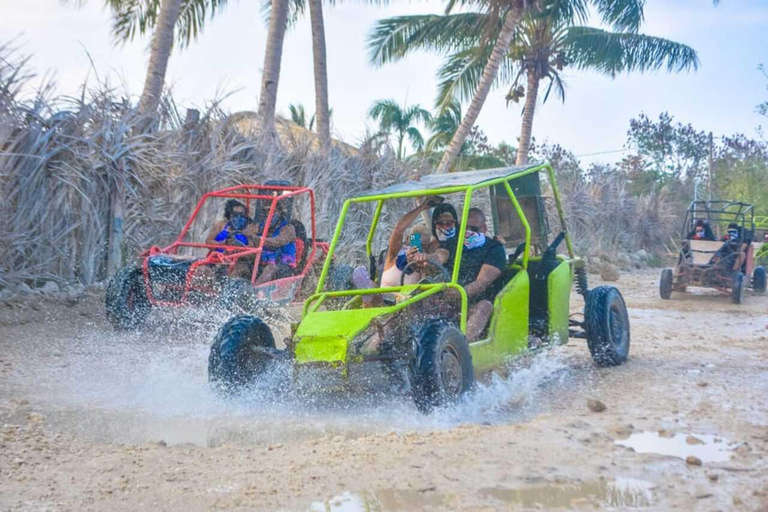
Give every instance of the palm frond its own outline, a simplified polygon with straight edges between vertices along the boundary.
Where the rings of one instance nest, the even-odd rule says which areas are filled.
[[[106,5],[111,9],[113,14],[112,33],[116,42],[124,43],[132,40],[138,35],[146,34],[155,28],[162,4],[161,0],[105,0]],[[207,17],[212,18],[227,5],[227,0],[183,0],[179,18],[176,27],[176,41],[182,47],[187,46],[198,37],[204,26]]]
[[[404,58],[410,53],[421,50],[445,53],[478,44],[489,19],[487,15],[479,13],[463,13],[451,15],[426,15],[394,17],[378,21],[367,41],[370,62],[375,65],[381,65]]]
[[[622,72],[637,71],[641,72],[657,70],[663,68],[670,72],[676,72],[698,68],[699,62],[697,53],[689,46],[661,38],[632,33],[615,33],[589,27],[570,27],[566,38],[567,58],[569,64],[581,69],[591,69],[612,76]]]
[[[481,47],[475,47],[453,54],[448,57],[438,73],[438,92],[435,104],[436,108],[442,108],[456,99],[463,101],[471,99],[475,92],[490,55],[491,45]],[[515,72],[513,60],[507,57],[501,63],[494,85],[508,83],[514,76]]]

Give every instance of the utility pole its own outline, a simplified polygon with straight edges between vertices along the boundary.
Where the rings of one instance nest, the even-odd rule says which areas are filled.
[[[712,199],[712,194],[713,172],[713,135],[710,131],[709,138],[708,165],[708,199],[711,203]]]

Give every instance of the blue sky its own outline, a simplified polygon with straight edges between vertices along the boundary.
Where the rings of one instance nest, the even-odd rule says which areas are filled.
[[[698,51],[702,66],[695,72],[672,75],[664,73],[623,75],[613,80],[595,74],[566,72],[566,104],[552,97],[548,103],[538,106],[533,135],[540,141],[558,142],[580,156],[623,148],[629,120],[641,112],[653,117],[666,110],[679,120],[720,135],[742,132],[753,137],[761,119],[754,111],[757,104],[768,99],[767,79],[756,69],[761,62],[768,66],[768,2],[764,0],[723,0],[716,9],[710,0],[648,0],[643,32],[688,44]],[[134,96],[140,93],[148,57],[148,38],[114,48],[111,41],[109,12],[103,8],[104,0],[90,0],[78,9],[57,0],[0,0],[0,42],[16,38],[24,51],[33,55],[32,63],[39,72],[54,72],[61,92],[74,95],[85,78],[93,75],[88,53],[98,73]],[[441,12],[442,3],[426,2],[392,3],[383,9],[351,1],[325,9],[329,67],[329,84],[335,136],[354,144],[371,124],[365,115],[373,100],[387,98],[432,107],[440,58],[429,54],[416,55],[403,62],[377,69],[368,64],[365,41],[376,20],[395,15]],[[178,102],[184,106],[201,106],[221,92],[234,92],[223,104],[230,110],[256,110],[266,33],[259,0],[229,0],[230,6],[209,24],[199,40],[172,57],[168,78]],[[309,20],[301,20],[286,37],[277,111],[286,114],[289,103],[303,103],[309,112],[315,111]],[[478,122],[493,142],[517,140],[520,126],[520,107],[505,107],[505,88],[492,91]],[[582,157],[582,161],[615,161],[622,153]]]

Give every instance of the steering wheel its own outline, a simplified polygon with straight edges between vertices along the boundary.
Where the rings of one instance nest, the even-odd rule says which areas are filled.
[[[436,261],[431,259],[428,259],[420,262],[414,261],[407,264],[401,275],[400,282],[400,286],[404,286],[404,281],[407,274],[406,271],[417,264],[422,263],[428,264],[438,270],[438,274],[428,277],[423,277],[419,282],[419,284],[425,283],[430,284],[441,282],[446,282],[450,281],[450,274],[444,266]]]

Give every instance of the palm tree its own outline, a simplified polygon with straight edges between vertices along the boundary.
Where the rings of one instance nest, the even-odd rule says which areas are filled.
[[[322,0],[309,0],[309,5],[313,47],[313,68],[314,72],[317,128],[320,147],[327,149],[330,145],[330,112],[328,94],[327,61],[322,4]]]
[[[145,35],[149,30],[154,30],[148,69],[142,94],[139,101],[138,112],[143,118],[142,125],[147,128],[149,118],[155,114],[160,100],[169,61],[175,40],[183,46],[187,46],[197,38],[204,25],[207,13],[212,17],[227,4],[227,0],[105,0],[113,13],[112,33],[117,42],[123,43],[133,40],[137,34]]]
[[[429,127],[432,134],[426,143],[425,149],[429,152],[444,150],[449,144],[461,123],[462,116],[461,105],[459,101],[455,99],[439,111],[437,115],[433,117]]]
[[[397,141],[397,157],[402,160],[404,156],[404,144],[406,137],[415,150],[420,151],[424,148],[424,139],[416,124],[421,123],[428,126],[432,117],[429,112],[418,105],[407,107],[402,107],[393,100],[378,100],[371,108],[368,115],[371,119],[379,121],[380,132],[389,135],[394,134]]]
[[[401,58],[408,52],[417,49],[427,49],[452,54],[454,67],[465,67],[475,76],[469,91],[464,90],[464,97],[472,97],[469,106],[460,126],[448,147],[438,168],[438,172],[447,172],[452,167],[463,144],[469,134],[492,87],[498,78],[519,23],[526,15],[553,15],[568,20],[585,20],[591,4],[603,21],[617,30],[636,31],[643,18],[644,0],[467,0],[457,2],[453,0],[449,5],[445,16],[420,16],[394,18],[380,22],[369,40],[372,62],[379,65]],[[460,52],[467,48],[464,41],[469,35],[483,51],[475,55]],[[453,15],[449,14],[457,6],[481,6],[481,12]],[[420,30],[419,22],[428,18],[440,20],[437,24],[431,23],[428,30]]]
[[[262,77],[262,82],[258,112],[262,132],[271,136],[275,134],[274,124],[275,120],[276,104],[284,38],[287,28],[289,9],[289,0],[272,0],[270,12],[266,47]]]
[[[527,13],[516,30],[500,63],[496,84],[512,83],[506,100],[518,102],[525,95],[521,133],[517,156],[517,164],[526,164],[531,139],[534,114],[541,80],[548,79],[550,83],[543,100],[548,98],[553,86],[564,101],[564,85],[560,73],[566,66],[597,71],[612,77],[621,72],[656,70],[664,66],[671,72],[698,67],[698,60],[695,51],[684,45],[667,40],[638,34],[635,27],[626,20],[616,23],[616,32],[575,25],[574,21],[586,21],[582,12],[553,8],[544,13]],[[399,17],[381,21],[369,42],[375,64],[398,59],[417,49],[428,49],[447,53],[448,57],[440,71],[439,104],[445,104],[457,96],[466,99],[479,87],[482,72],[489,58],[481,30],[493,22],[489,15],[482,13],[465,13],[456,15]],[[518,83],[524,74],[527,81],[527,90]],[[501,31],[497,23],[493,32]]]

